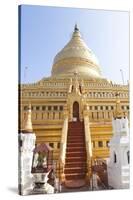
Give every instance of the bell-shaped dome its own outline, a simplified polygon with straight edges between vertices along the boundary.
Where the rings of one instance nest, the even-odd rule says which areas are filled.
[[[82,38],[78,27],[75,25],[74,31],[71,39],[63,49],[55,56],[52,69],[52,76],[70,76],[74,74],[76,72],[75,71],[81,76],[86,76],[92,78],[102,78],[98,60],[97,59],[93,53],[87,46]]]

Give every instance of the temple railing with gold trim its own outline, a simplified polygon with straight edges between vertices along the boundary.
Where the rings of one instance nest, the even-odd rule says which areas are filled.
[[[89,122],[89,115],[88,110],[84,110],[83,114],[84,116],[84,123],[85,137],[86,148],[87,158],[87,178],[90,178],[91,174],[91,167],[92,153],[92,149],[91,136]]]
[[[67,140],[68,126],[68,115],[65,115],[64,118],[64,122],[62,130],[61,142],[60,147],[60,160],[59,158],[60,162],[59,160],[60,164],[60,176],[62,183],[65,179],[64,168],[65,164],[66,152]]]

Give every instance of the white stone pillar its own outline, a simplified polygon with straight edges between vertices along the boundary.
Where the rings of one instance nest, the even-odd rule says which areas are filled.
[[[19,136],[19,168],[20,166],[19,173],[19,182],[20,194],[22,195],[26,195],[31,194],[31,193],[33,189],[33,177],[31,173],[32,163],[33,155],[33,151],[35,147],[35,145],[36,137],[34,133],[20,133]]]
[[[117,118],[112,120],[113,130],[113,138],[112,136],[109,146],[110,144],[110,156],[107,167],[108,175],[108,180],[109,186],[113,187],[115,189],[125,189],[129,188],[130,177],[130,171],[129,173],[130,168],[128,160],[129,146],[129,136],[128,119],[126,118]]]

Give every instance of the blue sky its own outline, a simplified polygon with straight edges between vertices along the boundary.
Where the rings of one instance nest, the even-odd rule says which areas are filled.
[[[120,70],[122,68],[124,77],[125,84],[129,78],[129,13],[124,11],[117,11],[95,10],[86,9],[66,8],[52,7],[42,6],[38,6],[22,5],[21,8],[21,53],[20,55],[21,59],[20,66],[21,82],[35,82],[45,77],[50,77],[53,60],[55,56],[66,44],[70,40],[74,27],[75,23],[77,23],[80,29],[82,36],[89,48],[93,50],[100,63],[101,68],[103,76],[117,83],[122,83],[122,78]]]

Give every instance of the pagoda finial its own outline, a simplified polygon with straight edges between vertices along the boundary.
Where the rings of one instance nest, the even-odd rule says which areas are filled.
[[[76,38],[75,37],[77,38],[78,36],[78,38],[81,37],[80,31],[78,26],[76,22],[74,28],[74,29],[72,37]]]
[[[77,25],[77,23],[75,23],[74,31],[77,32],[75,31],[79,31],[79,29]]]
[[[24,122],[23,132],[26,133],[32,133],[33,131],[32,125],[31,114],[31,104],[29,104],[28,107],[26,115],[26,118]]]

